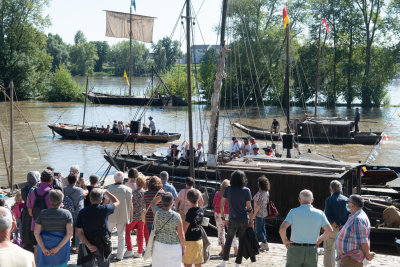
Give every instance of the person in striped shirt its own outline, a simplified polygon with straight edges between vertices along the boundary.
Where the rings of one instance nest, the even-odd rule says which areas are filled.
[[[362,197],[358,195],[351,195],[347,202],[348,211],[351,213],[346,223],[337,235],[335,242],[336,249],[338,254],[337,259],[341,267],[362,267],[366,263],[374,258],[375,253],[370,251],[370,222],[367,215],[362,209],[364,207],[364,203]]]

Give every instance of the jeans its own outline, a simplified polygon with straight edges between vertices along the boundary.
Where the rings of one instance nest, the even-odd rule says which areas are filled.
[[[263,217],[257,217],[256,215],[255,220],[255,229],[258,241],[263,243],[267,243],[266,233],[265,222],[265,218]]]
[[[109,229],[111,233],[114,227],[118,228],[117,229],[118,239],[118,245],[116,258],[119,259],[123,259],[124,252],[125,246],[125,224],[111,223],[109,223]]]
[[[148,229],[148,232],[150,235],[153,227],[153,224],[146,224],[146,225]]]
[[[98,250],[93,253],[94,257],[95,256],[92,260],[88,261],[83,264],[82,263],[82,267],[91,267],[95,265],[95,262],[97,258],[97,261],[98,267],[109,267],[110,265],[110,256],[106,261]]]
[[[132,244],[130,232],[134,229],[137,229],[137,242],[138,248],[137,253],[141,254],[143,251],[143,239],[145,239],[147,246],[147,244],[149,237],[149,232],[143,221],[139,220],[141,221],[133,221],[129,224],[126,225],[125,234],[125,240],[127,248],[128,251],[132,251]]]
[[[239,242],[239,246],[238,253],[236,258],[235,263],[240,264],[241,264],[242,260],[242,254],[240,244],[242,243],[249,225],[248,221],[229,221],[228,226],[228,232],[225,244],[223,258],[224,261],[228,261],[229,257],[229,254],[233,239],[237,232],[238,232]]]

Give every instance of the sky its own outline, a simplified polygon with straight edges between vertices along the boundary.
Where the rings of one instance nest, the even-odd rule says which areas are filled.
[[[129,13],[129,9],[131,0],[50,0],[50,6],[44,10],[44,14],[50,17],[52,25],[45,30],[46,33],[59,34],[65,42],[72,44],[74,41],[74,35],[79,30],[83,31],[88,41],[106,41],[111,45],[125,39],[108,37],[105,36],[106,18],[105,10],[124,12]],[[166,36],[170,36],[175,25],[185,0],[136,0],[136,13],[135,14],[157,17],[154,24],[153,35],[153,43]],[[194,33],[195,37],[194,44],[217,44],[217,35],[214,29],[219,24],[220,18],[222,0],[191,0],[194,9],[198,14]],[[172,39],[184,41],[184,34],[182,26],[179,19],[178,26]],[[199,26],[204,39],[203,41],[199,30]]]

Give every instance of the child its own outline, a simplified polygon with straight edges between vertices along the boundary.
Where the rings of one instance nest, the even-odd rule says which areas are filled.
[[[19,189],[16,193],[14,200],[15,202],[11,209],[11,211],[13,215],[16,220],[17,226],[16,233],[18,235],[21,224],[21,212],[24,204],[23,202],[22,195],[20,190]]]
[[[267,241],[266,236],[265,219],[268,215],[267,205],[269,201],[269,196],[270,184],[268,179],[263,175],[258,178],[258,185],[259,191],[255,194],[254,199],[254,214],[252,219],[253,221],[255,216],[255,228],[257,236],[258,241],[261,242],[261,251],[268,251],[269,247]]]
[[[191,207],[187,212],[184,224],[185,240],[185,252],[182,258],[182,263],[183,261],[185,267],[191,267],[194,263],[195,267],[200,267],[202,262],[204,261],[203,250],[202,234],[201,229],[201,224],[204,216],[204,212],[202,208],[198,206],[198,201],[200,196],[199,192],[195,189],[190,189],[187,193],[187,199],[190,203]]]

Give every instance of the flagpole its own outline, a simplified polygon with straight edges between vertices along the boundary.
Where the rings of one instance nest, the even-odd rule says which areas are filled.
[[[314,117],[317,118],[317,112],[318,100],[319,82],[319,71],[320,53],[320,48],[321,30],[321,23],[320,21],[319,28],[319,32],[317,50],[316,68],[316,73],[315,94],[315,110]]]
[[[131,82],[132,76],[132,3],[131,1],[130,8],[130,20],[129,18],[130,24],[130,36],[129,53],[129,96],[133,95],[132,94]]]
[[[290,97],[289,86],[290,72],[289,74],[290,68],[290,37],[290,28],[289,23],[287,23],[286,28],[286,68],[284,85],[286,102],[286,114],[287,118],[286,133],[290,135]],[[287,150],[287,158],[291,158],[291,152],[289,148]]]

